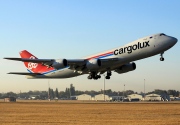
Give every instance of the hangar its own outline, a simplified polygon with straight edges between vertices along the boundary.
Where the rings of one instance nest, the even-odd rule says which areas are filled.
[[[87,94],[84,94],[76,96],[76,99],[79,100],[92,100],[92,96]]]
[[[95,95],[94,100],[99,101],[101,101],[105,99],[105,101],[110,101],[110,96],[102,94],[97,94],[99,95]]]
[[[161,95],[155,94],[150,94],[145,96],[145,101],[161,101],[162,100]]]
[[[130,94],[132,95],[128,95],[129,100],[132,101],[142,101],[143,98],[142,95],[136,94]]]

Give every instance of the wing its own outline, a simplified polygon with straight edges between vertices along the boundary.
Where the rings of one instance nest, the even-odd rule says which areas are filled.
[[[17,61],[27,62],[40,63],[47,65],[48,65],[54,62],[54,59],[37,59],[23,58],[9,58],[5,57],[4,59],[12,60]]]
[[[88,70],[87,65],[88,64],[92,63],[89,61],[91,60],[85,59],[76,59],[74,60],[67,60],[68,66],[69,64],[69,69],[70,69],[78,71],[87,71]],[[120,60],[117,58],[110,58],[108,59],[93,59],[95,60],[99,60],[104,67],[105,65],[105,67],[109,65],[110,64],[114,63],[115,62]],[[95,65],[93,62],[92,65]]]
[[[44,65],[48,66],[52,66],[54,62],[55,63],[60,63],[58,61],[60,60],[52,59],[36,59],[22,58],[13,58],[5,57],[4,59],[12,60],[17,61],[27,62],[38,63],[42,63]],[[77,67],[82,66],[86,64],[86,60],[84,59],[67,59],[69,60],[63,59],[66,60],[67,65],[73,68],[74,66],[74,68]],[[63,60],[62,58],[61,60]]]
[[[9,72],[11,73],[7,73],[10,74],[23,75],[29,75],[32,76],[41,75],[43,74],[37,73],[32,73],[20,72]]]
[[[89,60],[98,60],[104,65],[105,65],[105,66],[113,63],[117,61],[119,61],[119,59],[117,58],[101,59],[92,59],[88,60],[90,59],[38,59],[22,58],[6,58],[8,57],[4,58],[5,59],[17,61],[28,62],[37,63],[41,63],[41,64],[46,66],[49,67],[54,67],[55,69],[59,69],[58,68],[63,66],[66,67],[68,66],[70,70],[71,69],[77,71],[83,71],[88,70],[87,67],[87,63],[91,61]]]

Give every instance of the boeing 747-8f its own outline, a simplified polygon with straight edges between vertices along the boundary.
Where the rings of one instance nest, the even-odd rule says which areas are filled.
[[[80,59],[39,59],[27,51],[25,50],[21,51],[20,54],[21,58],[3,58],[6,59],[25,62],[24,63],[25,65],[28,71],[29,72],[11,72],[7,74],[27,75],[27,78],[33,79],[40,78],[68,78],[77,76],[85,74],[89,74],[88,79],[94,79],[96,80],[102,77],[100,75],[106,73],[106,79],[110,79],[110,76],[113,74],[110,72],[114,71],[120,74],[135,70],[136,68],[136,64],[132,61],[134,61],[160,54],[160,61],[164,61],[163,54],[164,52],[172,47],[176,44],[178,40],[176,38],[166,35],[163,33],[159,33],[157,34],[151,35],[134,41],[130,43],[123,46],[119,47],[103,52],[87,57]]]

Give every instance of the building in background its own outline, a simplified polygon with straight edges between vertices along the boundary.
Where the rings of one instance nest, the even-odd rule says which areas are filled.
[[[95,95],[94,100],[99,101],[105,101],[103,100],[107,101],[111,101],[109,100],[111,99],[109,95],[99,94],[97,95]]]
[[[16,98],[14,97],[7,97],[9,98],[4,98],[4,102],[16,102]]]
[[[144,100],[147,101],[162,101],[161,95],[155,94],[148,94],[150,95],[146,95]]]
[[[132,94],[127,96],[129,99],[129,101],[142,101],[143,99],[142,95],[136,94]]]
[[[87,94],[84,94],[76,96],[76,100],[92,100],[92,96]]]

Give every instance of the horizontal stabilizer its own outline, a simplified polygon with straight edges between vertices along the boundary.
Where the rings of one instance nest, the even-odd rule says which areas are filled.
[[[23,75],[27,75],[32,76],[41,75],[43,74],[37,73],[33,73],[21,72],[9,72],[11,73],[7,73],[10,74]]]

